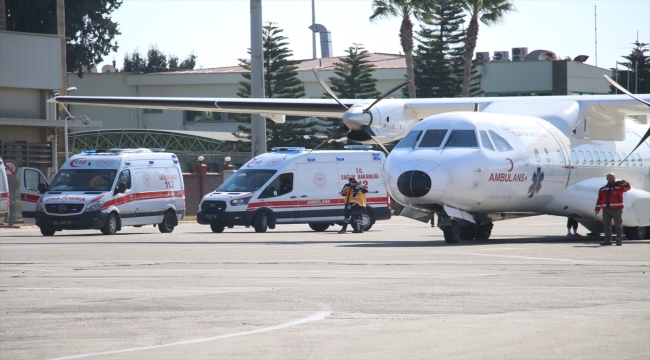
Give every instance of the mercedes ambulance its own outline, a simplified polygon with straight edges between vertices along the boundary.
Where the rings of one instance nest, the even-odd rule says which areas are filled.
[[[185,215],[185,197],[184,186],[180,164],[175,154],[145,149],[114,149],[103,152],[85,151],[68,159],[62,166],[49,186],[43,182],[38,183],[37,189],[33,189],[32,181],[26,178],[20,192],[38,199],[32,214],[23,204],[23,216],[26,220],[31,214],[44,236],[52,236],[56,231],[79,229],[99,229],[103,234],[113,235],[124,226],[133,226],[154,225],[163,233],[170,233]]]
[[[321,151],[313,151],[302,148],[273,148],[272,152],[256,156],[241,167],[216,190],[204,196],[199,206],[197,220],[198,224],[210,224],[212,232],[221,233],[226,227],[243,226],[253,226],[256,232],[264,232],[269,228],[274,229],[276,224],[308,224],[313,231],[325,231],[330,225],[343,223],[344,198],[339,193],[350,177],[357,179],[359,184],[370,190],[367,194],[367,205],[362,217],[365,231],[369,230],[376,220],[386,220],[391,218],[390,202],[383,180],[383,172],[385,157],[383,153],[369,150],[369,146],[354,146],[367,150]]]

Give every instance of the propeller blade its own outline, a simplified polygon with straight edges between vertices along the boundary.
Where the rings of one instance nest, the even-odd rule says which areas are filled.
[[[607,75],[603,75],[610,84],[618,89],[625,94],[642,103],[650,107],[650,102],[648,102],[635,96]],[[631,151],[629,155],[619,163],[618,167],[631,156],[634,152],[644,141],[650,137],[650,127],[635,148]]]
[[[603,75],[610,84],[618,89],[625,94],[640,102],[649,106],[650,106],[650,103],[646,101],[635,96],[626,89],[619,84],[608,76],[609,75]]]
[[[342,103],[329,87],[325,82],[320,76],[316,69],[313,69],[313,72],[317,80],[327,93],[337,102],[344,108],[347,110],[350,109]]]
[[[624,158],[619,164],[619,166],[632,155],[637,148],[647,139],[650,137],[650,128],[649,128],[645,135],[642,138],[635,148],[630,152],[631,153]]]
[[[388,156],[389,152],[385,147],[378,139],[370,127],[366,125],[365,125],[361,127],[363,131],[367,133],[383,150]]]
[[[343,133],[349,130],[349,129],[346,125],[342,125],[329,135],[327,139],[322,142],[308,153],[308,154],[315,150],[319,148],[330,141],[332,139],[340,137]]]
[[[407,81],[394,87],[383,94],[377,99],[369,106],[363,111],[365,113],[377,103],[397,90],[410,83],[412,81],[410,80]]]

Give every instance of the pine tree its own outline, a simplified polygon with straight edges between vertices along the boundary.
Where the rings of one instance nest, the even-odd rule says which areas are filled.
[[[370,99],[379,97],[381,94],[376,87],[377,80],[373,76],[375,65],[368,60],[370,53],[360,44],[355,43],[344,51],[348,54],[346,57],[340,58],[338,62],[334,63],[334,72],[337,76],[327,78],[330,82],[332,91],[341,99]],[[328,128],[328,134],[333,132],[341,126],[341,118],[320,118]],[[334,141],[322,146],[321,149],[343,149],[344,143]],[[322,98],[330,98],[329,94],[324,93]]]
[[[435,3],[432,8],[435,18],[422,24],[421,30],[417,32],[416,38],[419,43],[415,51],[414,64],[414,75],[418,97],[429,98],[452,97],[460,95],[461,83],[457,79],[462,76],[464,34],[460,28],[464,22],[463,10],[461,2],[457,0],[449,0]]]
[[[284,31],[271,22],[267,22],[263,27],[263,49],[264,65],[263,63],[265,94],[265,98],[300,98],[305,96],[305,91],[303,83],[298,77],[297,67],[298,61],[288,60],[294,54],[288,47],[287,38],[280,34]],[[286,146],[292,146],[315,147],[320,141],[315,137],[317,122],[309,121],[299,117],[287,117],[287,123],[279,124],[266,119],[267,131],[267,143],[269,147]],[[237,133],[233,133],[237,138],[248,140],[239,142],[240,151],[250,151],[250,145],[251,131],[249,126],[239,125]],[[237,96],[244,98],[250,98],[251,91],[250,76],[249,72],[241,74],[247,80],[241,82]],[[250,71],[250,59],[239,59],[240,66]],[[240,116],[242,122],[250,123],[250,116]]]
[[[641,94],[645,94],[650,93],[650,57],[645,54],[648,50],[648,43],[641,43],[637,41],[632,44],[636,46],[629,55],[623,57],[628,62],[618,63],[628,70],[612,69],[614,72],[614,79],[622,86],[632,93]],[[614,87],[610,85],[610,93],[617,93],[617,91]]]
[[[381,93],[377,90],[376,86],[377,80],[371,75],[374,71],[375,65],[370,63],[368,59],[370,56],[369,52],[360,44],[355,43],[344,51],[349,55],[334,63],[334,73],[338,76],[328,78],[331,84],[331,89],[339,98],[348,99],[369,99],[378,97]],[[328,98],[329,94],[323,94]]]

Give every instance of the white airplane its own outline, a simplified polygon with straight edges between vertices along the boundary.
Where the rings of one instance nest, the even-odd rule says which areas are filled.
[[[602,219],[594,211],[598,189],[606,183],[605,174],[612,172],[632,185],[632,190],[626,193],[623,226],[628,239],[650,238],[650,146],[646,140],[650,134],[650,95],[622,95],[419,99],[383,99],[405,84],[390,90],[376,100],[339,100],[315,72],[316,77],[335,100],[287,99],[238,99],[103,97],[62,96],[54,98],[51,102],[70,104],[249,113],[260,113],[278,122],[284,122],[284,115],[341,117],[343,124],[328,139],[339,137],[346,131],[349,140],[362,143],[387,143],[403,137],[387,158],[384,180],[390,195],[406,207],[403,215],[426,222],[432,212],[438,213],[438,223],[448,243],[455,243],[462,239],[489,239],[494,221],[545,214],[576,218],[585,227],[596,234],[603,231]]]

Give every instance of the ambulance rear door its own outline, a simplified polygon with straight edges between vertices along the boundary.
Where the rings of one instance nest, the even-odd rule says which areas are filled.
[[[38,191],[38,183],[45,183],[47,188],[49,187],[49,183],[41,171],[35,168],[23,167],[20,172],[21,176],[19,180],[20,182],[20,197],[22,208],[22,217],[26,224],[35,224],[35,217],[36,205],[38,201],[42,196]]]
[[[341,187],[345,182],[340,181],[337,169],[337,164],[334,162],[322,162],[314,161],[312,162],[297,164],[297,183],[299,186],[299,208],[298,212],[299,222],[326,222],[342,220],[343,211],[342,208],[343,198],[340,194]]]

